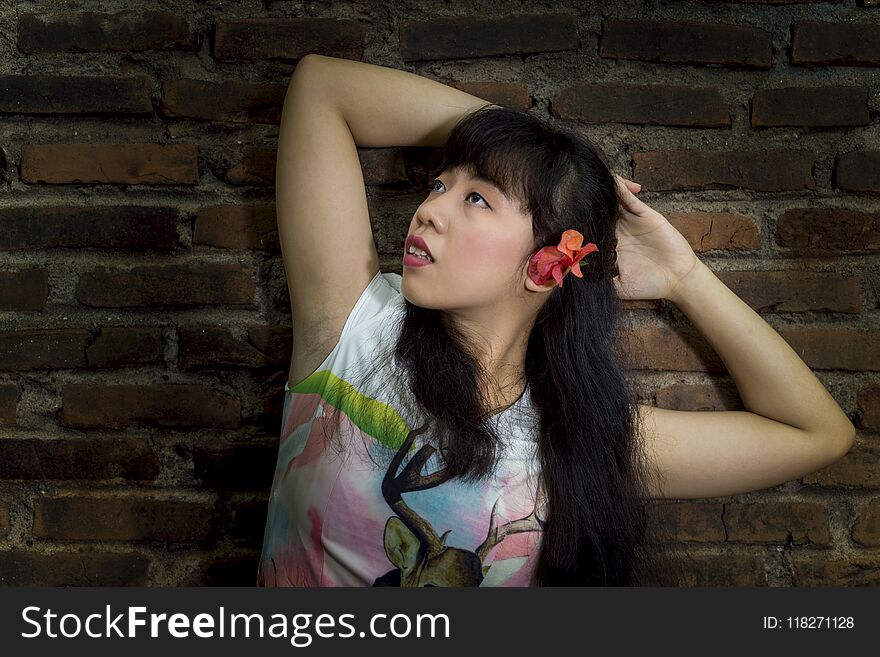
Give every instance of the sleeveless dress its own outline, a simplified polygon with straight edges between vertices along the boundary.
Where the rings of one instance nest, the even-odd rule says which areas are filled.
[[[398,333],[404,307],[400,274],[378,272],[359,298],[345,323],[338,343],[314,373],[292,388],[285,384],[281,434],[257,576],[257,586],[529,586],[543,532],[542,498],[538,487],[536,445],[536,419],[531,409],[529,387],[513,405],[490,417],[505,442],[504,456],[494,474],[475,484],[444,478],[442,463],[431,443],[432,423],[407,410],[410,406],[399,403],[407,388],[394,378],[372,377],[370,385],[355,386],[371,360],[392,344]],[[328,446],[327,437],[341,441],[344,450]]]

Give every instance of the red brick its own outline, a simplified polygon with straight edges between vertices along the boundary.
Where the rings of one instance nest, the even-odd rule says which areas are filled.
[[[364,45],[368,24],[364,21],[327,18],[308,17],[304,18],[259,18],[228,20],[217,20],[214,35],[214,49],[213,56],[217,59],[233,59],[238,60],[299,59],[311,53],[353,60],[362,60],[364,51]]]
[[[162,85],[162,111],[166,117],[204,119],[227,122],[265,124],[280,124],[281,113],[287,88],[286,84],[249,83],[226,80],[219,82],[188,79],[166,80]]]
[[[645,125],[663,125],[697,127],[727,127],[731,125],[730,113],[723,96],[715,89],[668,85],[642,85],[615,83],[591,83],[578,81],[564,89],[552,103],[551,108],[556,116],[564,119],[590,123],[621,123]]]
[[[0,383],[0,426],[14,426],[17,422],[17,404],[20,398],[21,393],[21,389],[16,383]]]
[[[6,536],[10,530],[10,516],[8,504],[0,502],[0,537]],[[0,556],[2,556],[1,552]]]
[[[49,587],[72,586],[126,586],[143,587],[148,585],[149,559],[138,553],[60,552],[45,554],[18,550],[0,552],[0,584],[7,586],[28,586]]]
[[[621,335],[625,345],[625,354],[631,368],[649,370],[698,371],[721,373],[727,372],[719,356],[701,336],[684,333],[663,325],[663,327],[642,327],[623,330]]]
[[[21,148],[21,180],[25,183],[95,183],[172,185],[187,184],[196,185],[199,181],[197,157],[199,146],[192,144],[103,144],[69,143],[65,144],[24,144]]]
[[[735,385],[724,385],[675,384],[656,390],[656,405],[663,408],[687,411],[703,411],[744,410],[743,404]]]
[[[150,364],[161,364],[163,360],[163,349],[162,330],[158,327],[103,327],[95,339],[86,349],[86,356],[89,368],[107,368],[127,365]]]
[[[812,544],[819,545],[828,545],[831,541],[828,523],[828,512],[826,507],[820,503],[781,501],[777,502],[745,503],[725,503],[724,522],[727,533],[726,540],[730,542],[784,544],[790,540],[794,545]]]
[[[669,190],[744,189],[774,192],[811,190],[816,188],[811,171],[816,158],[815,152],[803,150],[763,150],[752,152],[740,152],[689,150],[668,150],[633,153],[634,171],[633,179],[642,184],[642,189],[646,191]]]
[[[745,4],[779,5],[802,4],[816,4],[818,0],[720,0],[727,3]],[[826,1],[828,0],[819,0],[819,2]]]
[[[868,547],[880,547],[880,499],[873,499],[859,507],[852,531],[852,537],[855,543]]]
[[[664,215],[668,220],[688,241],[692,249],[698,253],[713,250],[738,251],[757,250],[760,245],[760,237],[757,225],[748,217],[734,213],[716,212],[669,212]]]
[[[860,277],[833,273],[796,271],[716,271],[716,276],[730,289],[757,312],[825,312],[858,313],[860,309]]]
[[[859,427],[872,431],[876,431],[880,430],[880,385],[872,384],[860,389],[857,394],[857,404],[860,416],[859,423]]]
[[[0,370],[22,371],[36,369],[82,368],[86,366],[85,350],[92,337],[85,329],[50,329],[48,330],[30,330],[0,333]]]
[[[778,218],[775,238],[778,246],[791,250],[790,255],[804,256],[830,254],[837,252],[853,253],[864,252],[872,252],[880,250],[880,211],[874,214],[843,208],[794,208],[786,211]]]
[[[93,340],[89,332],[81,329],[34,330],[0,334],[0,369],[21,371],[34,369],[57,368],[92,368],[155,363],[162,363],[161,329],[148,327],[141,328],[105,327]]]
[[[44,268],[31,268],[26,270],[0,272],[0,310],[9,311],[39,311],[45,309],[48,295],[48,270]]]
[[[33,533],[35,537],[71,541],[85,540],[102,541],[138,541],[151,540],[175,543],[182,542],[207,542],[210,536],[213,508],[211,503],[179,500],[135,497],[102,497],[79,494],[75,497],[48,497],[35,499]]]
[[[834,22],[795,21],[792,30],[791,63],[795,64],[852,66],[856,65],[873,66],[880,65],[880,25],[868,22],[855,22],[839,20]]]
[[[819,554],[810,554],[792,551],[792,584],[798,587],[832,587],[875,586],[880,585],[880,560],[875,556],[857,555],[833,558],[829,555]]]
[[[26,249],[82,248],[135,249],[168,250],[177,246],[177,217],[180,211],[175,207],[153,207],[130,205],[96,206],[91,204],[83,207],[69,206],[55,206],[51,207],[35,206],[0,208],[0,220],[5,230],[0,232],[0,250]]]
[[[656,522],[662,523],[665,529],[669,531],[676,540],[683,542],[724,542],[725,536],[722,515],[723,505],[719,503],[697,503],[693,502],[675,503],[656,503],[652,506],[656,509],[656,514],[649,517]]]
[[[159,476],[159,460],[150,445],[147,437],[98,437],[80,438],[70,437],[54,439],[18,438],[0,439],[0,449],[4,457],[0,461],[0,479],[27,480],[108,480],[118,478],[137,481],[153,481]]]
[[[806,485],[813,485],[827,488],[872,489],[880,488],[880,449],[856,444],[843,458],[820,470],[803,477],[802,482]]]
[[[448,83],[453,87],[475,96],[486,100],[491,103],[525,112],[531,108],[532,101],[527,84],[518,82],[509,82],[485,80],[480,81],[458,82]]]
[[[288,365],[291,357],[292,331],[291,326],[281,326],[258,324],[247,326],[249,341],[275,365]]]
[[[859,150],[841,154],[838,157],[835,169],[835,187],[842,190],[880,193],[880,150],[874,151]]]
[[[250,185],[274,187],[277,151],[273,148],[259,147],[243,147],[240,152],[237,161],[227,166],[221,176],[224,181],[232,185]]]
[[[694,587],[750,587],[767,586],[764,564],[762,557],[754,555],[730,552],[719,553],[691,554],[687,555],[687,566],[683,571],[684,580],[681,586]]]
[[[807,127],[848,127],[871,124],[868,109],[868,88],[863,86],[815,86],[811,87],[789,87],[758,90],[752,97],[751,127],[777,127],[784,126]]]
[[[857,371],[880,370],[880,331],[841,327],[803,326],[788,326],[775,329],[796,352],[801,359],[812,369],[824,369]]]
[[[231,249],[252,250],[262,250],[276,253],[280,252],[275,209],[273,205],[256,206],[236,205],[216,205],[200,209],[197,213],[193,238],[193,245]]]
[[[134,52],[165,50],[195,50],[195,44],[189,34],[189,28],[184,18],[168,11],[135,11],[127,10],[114,13],[80,12],[74,11],[36,14],[30,12],[18,14],[17,45],[19,50],[27,54],[64,51],[82,52],[86,51],[97,52],[121,51]]]
[[[98,76],[50,75],[31,74],[0,76],[0,87],[4,92],[0,97],[0,112],[18,114],[149,114],[153,112],[151,97],[151,78],[145,75],[119,76],[102,75]]]
[[[292,354],[291,327],[265,327],[251,326],[246,340],[236,337],[229,328],[212,326],[180,328],[178,342],[179,368],[183,370],[206,367],[229,366],[254,368],[277,367],[289,364]]]
[[[600,57],[620,59],[632,59],[659,62],[702,64],[719,64],[751,68],[770,69],[772,59],[772,34],[759,28],[715,23],[681,22],[655,20],[645,21],[612,20],[603,20],[602,35],[599,50]]]
[[[199,305],[240,305],[254,307],[256,289],[253,270],[237,264],[194,263],[188,264],[134,266],[127,270],[111,270],[103,265],[81,275],[76,286],[75,297],[78,302],[87,306],[110,307]]]
[[[403,149],[396,148],[359,148],[357,151],[365,185],[381,185],[408,182]]]
[[[108,385],[64,384],[62,388],[62,408],[57,420],[61,425],[76,428],[104,428],[121,429],[136,425],[145,425],[167,427],[192,427],[237,428],[241,421],[241,404],[239,399],[206,386],[177,384],[133,385]]]
[[[211,165],[217,168],[218,172],[217,176],[231,185],[248,185],[274,187],[276,180],[276,172],[277,150],[273,148],[257,147],[243,147],[238,154],[233,154],[231,158],[227,148],[210,153],[210,158],[218,161]],[[357,152],[365,185],[382,185],[408,182],[403,149],[396,147],[387,148],[358,148]]]
[[[471,58],[559,51],[576,51],[578,46],[577,15],[561,13],[542,13],[538,14],[518,14],[487,18],[475,16],[457,16],[439,17],[428,20],[399,20],[400,57],[406,61]]]

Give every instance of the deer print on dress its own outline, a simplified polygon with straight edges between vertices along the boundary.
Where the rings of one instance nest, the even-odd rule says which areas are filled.
[[[536,516],[537,507],[528,516],[499,526],[496,514],[497,500],[492,510],[487,538],[475,551],[445,545],[446,537],[453,530],[447,529],[440,537],[428,522],[411,509],[402,498],[403,493],[429,489],[449,480],[446,467],[429,475],[420,475],[424,465],[436,451],[431,445],[423,445],[399,474],[395,474],[416,437],[427,430],[426,424],[419,429],[410,431],[405,441],[397,451],[383,479],[382,486],[383,496],[396,515],[389,518],[384,529],[384,545],[386,554],[396,568],[375,580],[373,586],[425,587],[430,586],[462,587],[479,586],[484,577],[483,561],[490,551],[508,535],[513,533],[544,530],[544,521]]]

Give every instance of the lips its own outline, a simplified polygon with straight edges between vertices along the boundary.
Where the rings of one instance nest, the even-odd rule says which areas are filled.
[[[427,244],[422,238],[416,235],[411,235],[407,237],[405,245],[405,251],[408,251],[410,246],[414,246],[425,251],[432,259],[436,261]]]

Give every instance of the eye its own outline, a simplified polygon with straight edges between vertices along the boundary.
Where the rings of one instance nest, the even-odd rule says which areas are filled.
[[[436,187],[437,183],[443,184],[440,179],[435,179],[428,189],[429,194],[431,192],[437,191]],[[485,203],[487,209],[491,207],[485,199],[479,194],[475,192],[471,192],[467,197],[475,196],[481,200]]]

